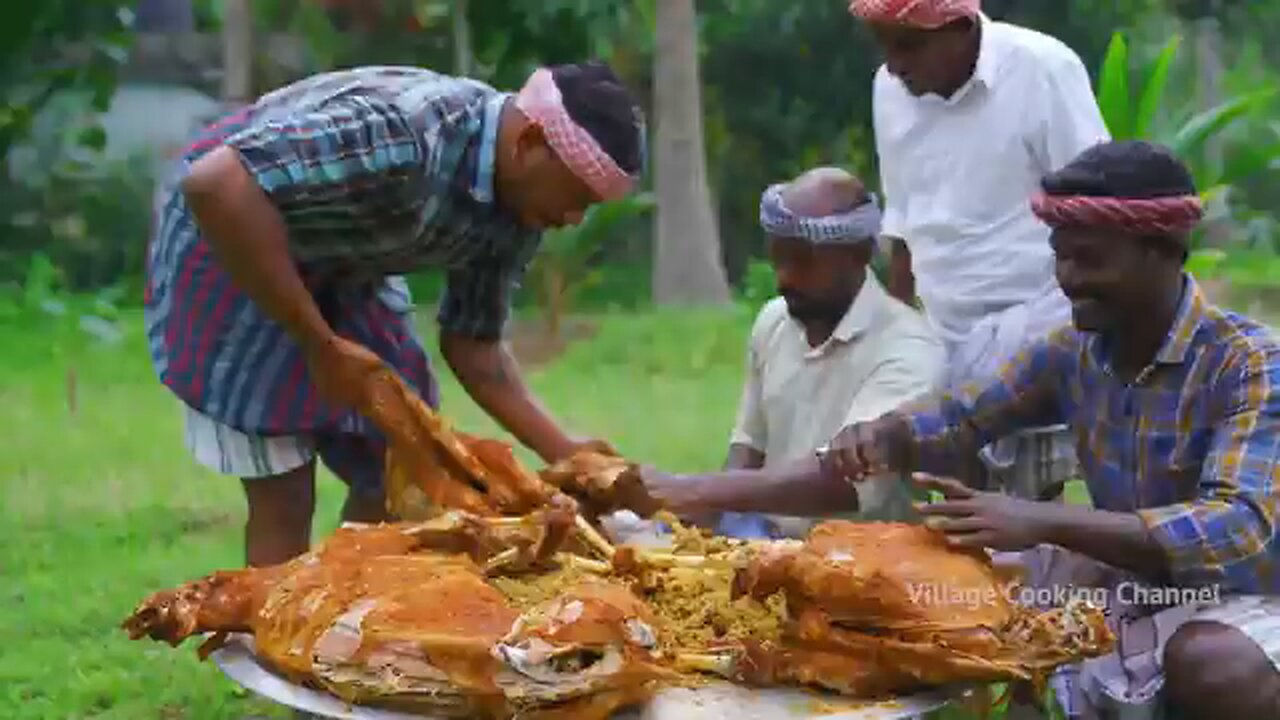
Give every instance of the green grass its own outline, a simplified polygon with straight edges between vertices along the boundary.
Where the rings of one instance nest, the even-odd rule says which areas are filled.
[[[118,348],[95,347],[61,326],[50,328],[45,321],[0,324],[5,346],[0,358],[0,586],[0,718],[236,718],[248,715],[286,716],[283,712],[244,695],[211,664],[198,664],[192,646],[175,650],[150,642],[129,642],[117,626],[144,595],[217,569],[241,566],[244,507],[237,481],[196,467],[181,444],[180,408],[153,378],[140,335],[140,318],[126,316],[127,338]],[[610,439],[627,455],[678,470],[706,469],[722,463],[737,398],[749,316],[641,315],[604,323],[596,339],[572,348],[560,361],[530,376],[534,387],[559,416],[576,429]],[[501,435],[445,373],[441,373],[446,410],[464,430]],[[316,536],[333,530],[342,494],[341,483],[326,474],[321,476]],[[76,369],[78,412],[67,410],[66,376],[69,368]]]

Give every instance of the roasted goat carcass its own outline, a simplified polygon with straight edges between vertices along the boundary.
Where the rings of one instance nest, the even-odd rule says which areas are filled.
[[[647,699],[655,681],[674,674],[657,661],[653,619],[647,607],[623,585],[590,574],[607,571],[607,564],[561,554],[554,543],[568,536],[563,519],[549,512],[520,519],[488,519],[457,512],[426,522],[342,528],[313,551],[280,566],[223,572],[147,598],[123,624],[132,638],[148,637],[176,645],[194,634],[213,633],[200,649],[204,656],[232,633],[251,633],[258,658],[292,680],[326,690],[349,702],[426,712],[445,717],[512,718],[607,718],[616,708]],[[505,545],[534,548],[533,555],[548,559],[541,569],[580,564],[589,571],[551,600],[522,607],[488,581],[490,574],[528,571],[529,564],[501,565]]]
[[[951,548],[942,534],[925,527],[905,524],[832,521],[815,526],[804,543],[759,548],[734,576],[731,596],[764,600],[782,596],[787,615],[777,639],[755,638],[697,659],[694,666],[756,685],[812,684],[850,696],[871,697],[908,692],[922,687],[968,681],[1029,680],[1041,685],[1049,671],[1062,664],[1110,652],[1115,641],[1100,610],[1078,603],[1044,613],[1016,603],[1016,576],[998,571],[984,551]]]
[[[671,551],[614,548],[584,516],[628,506],[647,516],[655,510],[632,464],[608,453],[582,452],[538,473],[526,471],[506,444],[457,433],[389,371],[377,379],[371,415],[388,436],[388,509],[398,517],[428,520],[342,529],[310,553],[277,567],[221,572],[146,599],[123,624],[130,634],[177,644],[194,634],[211,633],[199,652],[206,655],[231,632],[252,633],[259,658],[295,680],[325,689],[351,702],[417,709],[451,717],[604,718],[615,708],[645,699],[659,685],[709,673],[745,684],[821,687],[861,699],[962,681],[1038,680],[1055,666],[1108,652],[1113,642],[1100,610],[1079,604],[1043,613],[1013,603],[1007,582],[985,553],[955,550],[939,533],[919,526],[833,521],[817,525],[805,541],[751,542],[709,537],[659,513],[677,532]]]
[[[427,711],[450,717],[605,717],[615,708],[644,700],[660,686],[711,673],[746,685],[811,686],[866,700],[964,681],[1040,680],[1053,667],[1110,651],[1112,640],[1100,611],[1082,604],[1045,612],[1019,606],[985,554],[955,551],[932,529],[904,525],[831,521],[817,526],[805,542],[738,542],[721,539],[680,544],[670,553],[619,547],[610,560],[582,558],[562,549],[578,530],[563,508],[520,518],[485,518],[455,511],[429,521],[341,529],[313,552],[278,567],[224,572],[146,599],[124,625],[134,639],[145,636],[175,644],[196,633],[215,633],[200,649],[204,655],[228,632],[252,633],[262,660],[297,681],[326,689],[350,702]]]

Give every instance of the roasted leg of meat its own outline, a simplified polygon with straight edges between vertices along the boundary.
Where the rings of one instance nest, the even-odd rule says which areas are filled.
[[[847,691],[852,677],[857,694],[870,695],[962,681],[1041,680],[1048,671],[1062,663],[1108,653],[1115,643],[1100,609],[1078,603],[1045,614],[1015,603],[1009,577],[996,570],[986,553],[961,551],[949,546],[941,534],[924,527],[903,524],[830,521],[815,527],[803,546],[760,552],[734,577],[734,594],[764,599],[778,593],[785,596],[788,618],[779,647],[743,647],[731,672],[748,681],[804,679],[831,689]]]
[[[544,517],[487,519],[456,512],[427,522],[341,528],[315,551],[279,566],[217,573],[177,589],[151,595],[123,624],[133,639],[146,636],[175,645],[196,633],[215,633],[202,648],[202,656],[227,632],[252,633],[260,659],[294,681],[325,689],[349,702],[425,711],[448,717],[515,718],[604,718],[616,708],[648,697],[654,680],[671,674],[656,661],[653,620],[644,604],[622,585],[602,581],[581,583],[523,613],[486,578],[507,540],[553,562],[562,554],[551,539],[565,523]]]

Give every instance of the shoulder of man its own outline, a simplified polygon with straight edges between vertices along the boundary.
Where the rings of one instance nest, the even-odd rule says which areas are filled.
[[[789,317],[785,299],[780,296],[776,296],[770,300],[757,312],[750,331],[749,344],[753,352],[760,353],[772,341]]]
[[[876,325],[876,343],[885,360],[894,360],[899,356],[921,366],[940,366],[946,363],[946,345],[922,312],[883,292],[878,312],[879,320]]]
[[[1208,342],[1222,347],[1223,369],[1235,367],[1249,374],[1263,374],[1277,382],[1275,390],[1280,392],[1280,335],[1269,325],[1246,315],[1212,305],[1206,313],[1206,322],[1203,327],[1209,335]]]
[[[1006,22],[994,21],[989,26],[994,41],[998,43],[1004,52],[1019,63],[1016,66],[1049,74],[1085,68],[1083,61],[1075,50],[1059,39],[1046,33],[1027,27]]]

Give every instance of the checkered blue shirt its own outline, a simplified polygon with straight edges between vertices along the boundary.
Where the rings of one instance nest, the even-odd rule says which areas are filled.
[[[445,269],[447,285],[437,316],[442,330],[479,339],[498,339],[508,317],[512,293],[539,243],[540,233],[520,225],[494,202],[494,160],[500,111],[509,96],[481,83],[414,68],[369,67],[317,75],[271,93],[201,132],[183,155],[177,171],[158,196],[156,231],[149,246],[145,317],[152,359],[161,380],[190,406],[233,428],[261,435],[319,430],[364,431],[365,422],[345,409],[328,406],[315,394],[300,350],[281,328],[239,291],[215,261],[176,185],[192,162],[222,144],[238,149],[244,165],[285,218],[292,256],[326,317],[340,333],[372,348],[434,402],[434,383],[426,357],[408,322],[409,298],[400,274],[430,266]]]
[[[1218,584],[1224,592],[1273,594],[1280,590],[1275,536],[1280,468],[1280,344],[1264,325],[1210,305],[1193,279],[1186,275],[1184,294],[1171,331],[1153,362],[1131,385],[1112,375],[1100,337],[1065,327],[1043,342],[1032,345],[1005,367],[999,381],[984,388],[906,408],[923,467],[942,473],[959,448],[975,448],[1020,429],[1066,423],[1072,428],[1091,497],[1100,510],[1138,513],[1166,553],[1174,582],[1191,586]]]

